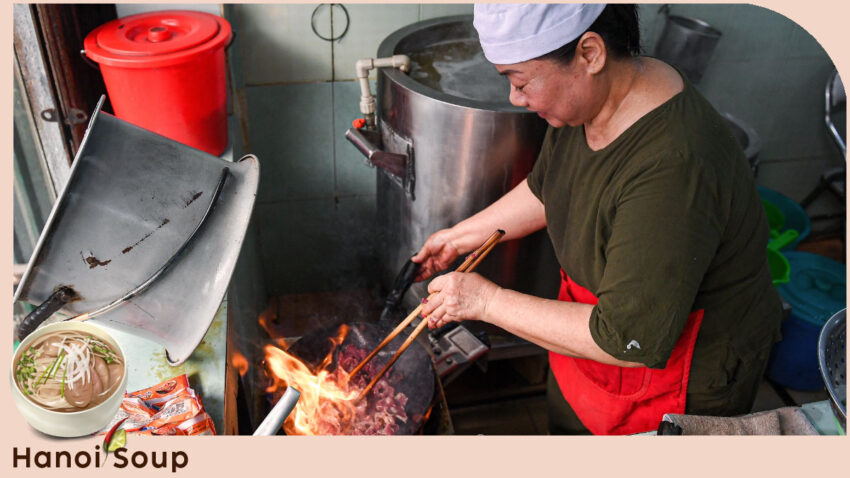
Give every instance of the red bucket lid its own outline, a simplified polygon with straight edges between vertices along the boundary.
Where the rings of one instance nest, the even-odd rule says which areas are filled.
[[[86,56],[96,62],[110,66],[145,68],[161,67],[183,62],[198,54],[221,46],[231,39],[231,29],[229,23],[221,17],[207,13],[194,11],[158,11],[129,16],[111,21],[93,30],[85,39],[84,44]]]

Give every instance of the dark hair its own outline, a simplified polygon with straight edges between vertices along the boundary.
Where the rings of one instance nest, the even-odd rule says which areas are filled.
[[[608,4],[599,16],[586,31],[590,31],[600,34],[606,46],[608,54],[616,58],[632,57],[640,54],[640,33],[637,6],[633,4]],[[549,59],[566,64],[572,61],[581,35],[571,42],[549,53],[542,55],[537,59]]]

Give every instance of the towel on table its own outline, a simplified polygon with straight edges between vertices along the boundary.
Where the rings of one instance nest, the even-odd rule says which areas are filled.
[[[671,423],[681,428],[683,435],[819,435],[817,431],[799,407],[786,407],[737,417],[722,417],[670,414],[664,414],[662,421]]]

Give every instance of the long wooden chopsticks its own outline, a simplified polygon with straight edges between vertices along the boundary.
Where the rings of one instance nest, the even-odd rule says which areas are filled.
[[[463,263],[457,268],[455,272],[472,272],[501,239],[506,232],[502,230],[497,230],[477,249],[466,257]],[[356,399],[357,402],[367,395],[371,389],[424,329],[427,325],[428,321],[423,318],[411,334],[403,343],[391,358],[378,373],[360,393]],[[382,349],[389,343],[419,315],[423,307],[423,303],[413,310],[410,314],[349,373],[349,379],[357,373]],[[432,298],[436,293],[429,295],[427,300]]]

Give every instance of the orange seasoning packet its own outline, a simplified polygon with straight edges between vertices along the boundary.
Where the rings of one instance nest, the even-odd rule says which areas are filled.
[[[215,427],[212,419],[205,411],[188,420],[180,424],[176,427],[180,433],[191,436],[206,435],[215,435]]]
[[[160,410],[170,401],[180,398],[191,398],[198,402],[198,406],[202,407],[194,390],[190,388],[186,389],[180,389],[171,394],[161,397],[148,400],[145,402],[156,411]]]
[[[144,430],[153,435],[166,436],[188,436],[215,435],[215,429],[213,421],[206,412],[202,412],[185,421],[168,423],[158,428],[151,428]]]
[[[184,374],[177,377],[167,380],[148,388],[133,392],[127,394],[133,397],[137,397],[144,401],[149,405],[156,406],[167,401],[183,390],[189,389],[188,375]]]
[[[115,424],[122,420],[126,419],[123,423],[123,428],[128,432],[134,432],[146,426],[153,418],[157,411],[147,406],[142,400],[125,394],[121,406],[116,415],[102,431],[100,435],[104,434],[111,430]]]
[[[125,397],[121,405],[121,410],[127,413],[128,419],[124,423],[125,430],[132,431],[139,429],[145,426],[151,421],[157,411],[149,407],[141,400],[136,397]]]
[[[106,433],[115,423],[125,418],[123,426],[127,433],[142,435],[216,435],[213,419],[204,411],[201,399],[189,385],[188,377],[184,374],[142,390],[126,393],[118,413],[111,423],[101,434]]]
[[[150,428],[157,428],[170,423],[180,423],[189,419],[200,413],[202,409],[199,403],[194,396],[182,395],[164,404],[160,410],[153,416],[151,421],[147,426]]]
[[[147,429],[145,431],[149,432],[151,435],[158,436],[171,436],[184,435],[178,428],[178,423],[171,423],[160,427]]]

